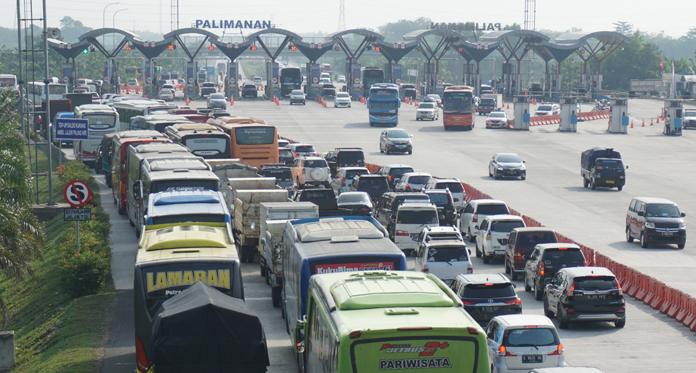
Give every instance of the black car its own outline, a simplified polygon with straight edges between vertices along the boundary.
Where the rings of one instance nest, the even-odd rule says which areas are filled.
[[[295,157],[294,154],[291,149],[287,148],[279,148],[279,162],[281,162],[287,165],[291,165],[294,161]]]
[[[680,211],[676,203],[663,198],[643,197],[634,197],[631,202],[626,217],[626,238],[627,242],[632,242],[636,239],[640,240],[641,247],[646,248],[651,244],[676,244],[679,249],[683,249],[685,246],[687,233],[684,218],[686,214]]]
[[[244,84],[242,88],[242,97],[244,98],[249,97],[253,98],[257,98],[257,89],[255,85],[253,84]]]
[[[334,175],[338,168],[347,167],[365,167],[365,157],[362,148],[357,147],[355,148],[336,148],[325,155],[326,160],[329,165],[332,175]]]
[[[330,83],[326,83],[322,85],[322,97],[335,97],[336,95],[336,90],[334,85]]]
[[[352,211],[354,216],[370,216],[372,212],[373,206],[370,196],[365,192],[345,192],[338,195],[337,203],[339,208],[348,209]]]
[[[531,292],[533,286],[535,300],[541,300],[543,295],[545,280],[554,276],[561,268],[586,266],[586,260],[579,246],[575,244],[565,243],[553,243],[549,244],[539,244],[535,246],[531,254],[522,256],[527,260],[524,272],[524,287],[526,292]]]
[[[499,179],[503,177],[518,177],[522,180],[526,180],[526,172],[525,161],[520,158],[516,153],[496,153],[489,162],[489,177],[494,177],[495,179]]]
[[[516,294],[515,287],[505,275],[500,274],[462,274],[457,276],[454,280],[451,285],[452,290],[460,297],[464,305],[464,309],[478,322],[491,320],[494,316],[522,313],[522,306],[520,298]]]
[[[431,202],[437,207],[438,211],[439,222],[441,226],[455,226],[456,224],[457,214],[452,195],[447,189],[430,189],[423,192],[428,195]]]
[[[366,174],[362,174],[354,177],[350,187],[350,191],[358,191],[367,193],[373,201],[379,200],[385,192],[387,192],[389,188],[386,176],[382,175]]]
[[[623,293],[614,274],[609,269],[602,267],[577,267],[561,269],[545,287],[543,296],[544,306],[544,312],[547,317],[558,317],[560,329],[565,329],[569,327],[570,322],[595,321],[606,321],[613,322],[616,328],[623,328],[626,322],[625,301]]]

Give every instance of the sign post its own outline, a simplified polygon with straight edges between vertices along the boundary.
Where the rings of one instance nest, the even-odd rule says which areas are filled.
[[[91,189],[89,187],[85,182],[79,180],[75,180],[67,184],[64,191],[64,198],[69,205],[73,207],[72,209],[64,209],[64,219],[67,221],[77,221],[77,252],[80,253],[80,221],[87,221],[91,220],[91,208],[81,208],[91,199],[92,195]]]

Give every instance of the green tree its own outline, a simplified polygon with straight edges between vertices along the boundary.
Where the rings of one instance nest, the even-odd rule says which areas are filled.
[[[81,21],[75,20],[68,16],[64,16],[60,21],[62,37],[64,41],[69,42],[76,42],[81,35],[93,29],[83,25]]]
[[[602,71],[605,89],[624,90],[628,90],[630,86],[630,79],[649,79],[660,78],[661,72],[659,63],[662,54],[656,44],[645,40],[645,35],[639,31],[635,31],[631,37],[633,43],[624,45],[613,52],[602,64]]]
[[[431,23],[431,18],[421,17],[420,18],[412,20],[403,19],[396,22],[388,23],[379,27],[378,32],[384,36],[386,42],[399,42],[403,41],[403,36],[413,31],[428,29]]]
[[[4,149],[0,154],[0,272],[9,278],[21,279],[26,275],[32,273],[32,260],[41,256],[41,248],[43,244],[43,227],[34,214],[30,210],[31,189],[30,185],[31,177],[30,170],[24,158],[23,145],[26,141],[19,130],[19,115],[16,110],[16,98],[10,90],[1,90],[0,95],[0,149]],[[3,327],[6,328],[9,322],[9,313],[4,300],[0,296],[0,309],[3,313]]]

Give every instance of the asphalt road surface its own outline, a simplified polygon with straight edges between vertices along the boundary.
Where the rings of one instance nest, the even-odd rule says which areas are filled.
[[[335,109],[329,101],[326,108],[310,101],[306,106],[291,106],[282,100],[280,105],[262,99],[237,101],[227,109],[233,115],[257,117],[277,126],[281,135],[294,140],[313,144],[321,153],[342,146],[358,146],[364,149],[368,162],[377,164],[402,163],[439,177],[457,177],[563,234],[591,247],[617,261],[630,266],[696,296],[696,285],[693,281],[696,242],[688,239],[684,250],[668,245],[641,249],[638,244],[624,242],[625,213],[631,198],[637,196],[663,197],[675,201],[686,214],[688,235],[692,236],[696,228],[690,216],[696,213],[696,200],[689,193],[696,182],[694,146],[696,142],[696,132],[686,131],[682,137],[661,136],[662,126],[648,124],[660,111],[662,102],[646,100],[630,100],[628,113],[634,120],[634,128],[626,135],[606,134],[607,120],[578,123],[578,133],[559,133],[556,125],[535,126],[528,131],[486,130],[484,117],[477,117],[475,130],[468,132],[445,132],[441,121],[415,122],[415,107],[402,104],[399,127],[413,134],[414,155],[387,155],[379,153],[378,138],[382,128],[369,126],[365,106],[356,101],[350,109]],[[627,296],[627,326],[621,330],[608,323],[573,324],[569,330],[559,330],[568,364],[576,366],[596,366],[607,372],[691,372],[696,364],[696,337],[684,325]],[[120,295],[101,372],[133,372],[135,368],[132,313],[132,277],[137,240],[125,216],[119,216],[110,202],[110,189],[100,183],[103,204],[112,218],[113,276]],[[259,275],[258,264],[242,264],[247,304],[260,315],[267,336],[271,363],[270,372],[296,372],[294,357],[279,309],[272,308],[269,288]],[[579,170],[580,152],[594,146],[613,147],[621,152],[628,169],[626,185],[622,191],[606,189],[593,191],[583,188]],[[494,152],[517,152],[527,163],[527,180],[494,180],[488,177],[487,164]],[[543,314],[541,302],[524,292],[521,281],[516,281],[525,313]],[[474,258],[474,273],[503,273],[502,261],[483,264],[479,258]],[[205,107],[205,100],[190,103],[195,107]],[[643,117],[647,120],[646,127],[641,127]]]

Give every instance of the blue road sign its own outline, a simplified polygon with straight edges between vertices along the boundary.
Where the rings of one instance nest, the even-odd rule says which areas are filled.
[[[62,119],[58,118],[60,119],[56,119],[56,124],[55,139],[61,139],[84,140],[89,139],[88,135],[89,129],[88,124],[88,120],[84,119],[72,119],[66,118]]]

